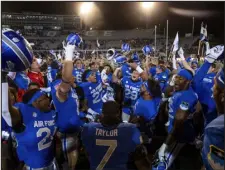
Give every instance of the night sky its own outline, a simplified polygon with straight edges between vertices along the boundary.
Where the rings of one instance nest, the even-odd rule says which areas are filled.
[[[166,20],[169,19],[169,33],[172,37],[178,30],[181,35],[185,33],[191,33],[192,27],[192,16],[183,16],[176,14],[172,13],[170,9],[175,8],[183,10],[209,11],[216,12],[211,16],[195,16],[195,35],[199,35],[201,22],[207,23],[208,29],[208,34],[213,34],[217,37],[224,37],[224,2],[156,2],[156,5],[154,9],[149,15],[149,27],[153,28],[154,25],[160,25],[161,32],[166,26]],[[98,27],[98,29],[112,29],[116,30],[133,29],[139,27],[145,28],[145,17],[143,13],[141,13],[140,6],[139,2],[106,2],[95,2],[95,4],[98,9],[96,13],[91,16],[95,17],[90,25],[90,26],[94,27]],[[37,2],[31,1],[15,2],[9,1],[11,2],[2,2],[2,12],[20,12],[25,11],[40,12],[46,14],[78,14],[79,8],[79,2],[55,2],[51,1],[47,2],[42,1]]]

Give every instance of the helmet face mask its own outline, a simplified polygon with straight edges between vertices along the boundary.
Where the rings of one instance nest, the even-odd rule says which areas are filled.
[[[106,57],[108,61],[112,60],[116,55],[116,53],[115,49],[109,49],[106,54]]]

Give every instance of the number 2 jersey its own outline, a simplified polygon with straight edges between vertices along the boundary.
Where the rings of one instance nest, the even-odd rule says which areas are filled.
[[[81,84],[80,83],[80,87],[83,89],[85,96],[86,100],[87,98],[88,104],[88,108],[89,108],[98,113],[101,113],[102,106],[103,102],[102,100],[103,94],[102,83],[98,83],[85,82]]]
[[[51,111],[46,113],[44,113],[33,107],[32,106],[21,103],[20,104],[16,106],[20,111],[20,114],[21,112],[23,118],[23,122],[25,126],[25,130],[21,133],[14,133],[17,143],[17,153],[20,160],[25,162],[25,164],[32,168],[40,168],[45,167],[52,163],[52,162],[54,158],[54,147],[53,138],[55,134],[56,130],[56,122],[55,124],[56,115],[55,111]]]
[[[139,131],[134,124],[126,123],[121,123],[117,126],[111,127],[105,127],[99,123],[90,123],[85,125],[81,135],[82,142],[89,156],[91,170],[95,170],[96,169],[100,170],[104,169],[117,170],[127,170],[127,163],[129,158],[129,154],[135,151],[136,146],[142,143],[142,139]]]

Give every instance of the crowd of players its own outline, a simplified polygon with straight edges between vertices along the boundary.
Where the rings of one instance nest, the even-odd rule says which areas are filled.
[[[57,55],[43,59],[33,56],[30,67],[23,71],[13,71],[9,69],[13,61],[7,63],[8,71],[2,69],[2,170],[24,169],[29,170],[87,169],[108,170],[137,169],[141,170],[162,169],[189,169],[196,170],[205,169],[209,170],[214,169],[218,170],[224,168],[224,76],[223,65],[219,60],[223,57],[224,45],[219,45],[210,49],[209,42],[203,42],[206,47],[204,62],[200,65],[198,61],[189,57],[185,57],[182,48],[172,54],[171,61],[155,60],[152,55],[153,49],[149,45],[143,46],[144,62],[140,60],[137,52],[132,53],[130,45],[126,43],[122,44],[121,53],[117,52],[113,49],[109,49],[103,58],[98,61],[94,60],[88,62],[73,54],[80,45],[83,39],[77,34],[71,34],[63,44],[64,51],[63,56]],[[15,47],[16,39],[25,39],[11,30],[4,30],[3,34],[2,59],[8,51],[4,48],[11,48],[18,58],[26,55],[22,47]]]

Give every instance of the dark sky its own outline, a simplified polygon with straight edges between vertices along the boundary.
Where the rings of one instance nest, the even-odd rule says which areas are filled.
[[[168,9],[175,8],[186,10],[194,10],[198,11],[200,10],[217,12],[217,14],[210,16],[205,16],[199,17],[195,16],[195,34],[198,35],[200,31],[200,26],[202,21],[207,24],[208,28],[208,33],[212,33],[218,37],[224,37],[224,2],[157,2],[153,12],[149,16],[149,26],[153,27],[160,24],[160,29],[163,30],[166,25],[166,20],[169,19],[169,33],[172,37],[178,30],[182,34],[186,33],[190,33],[192,28],[192,16],[183,16],[173,13]],[[95,20],[93,20],[93,26],[97,26],[101,29],[133,29],[137,27],[144,27],[146,22],[145,18],[143,14],[140,10],[140,6],[138,2],[106,2],[95,2],[96,7],[99,9]],[[47,14],[77,14],[78,12],[79,2],[59,2],[48,1],[50,2],[43,1],[33,2],[35,1],[28,2],[30,1],[14,2],[11,1],[7,2],[2,2],[2,12],[19,12],[26,11],[39,12]]]

